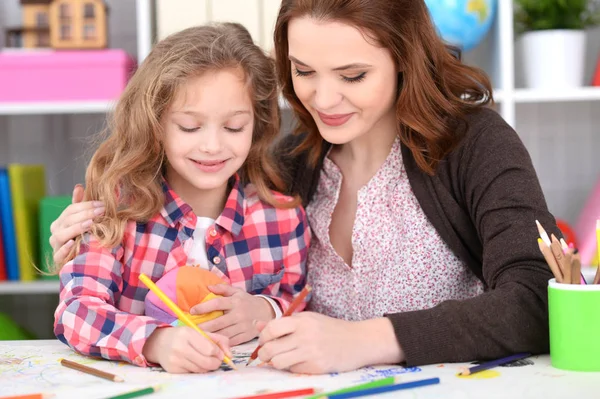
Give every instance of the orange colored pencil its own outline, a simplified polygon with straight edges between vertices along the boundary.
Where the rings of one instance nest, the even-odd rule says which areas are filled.
[[[13,396],[4,396],[0,397],[0,399],[47,399],[51,398],[55,396],[54,394],[49,394],[37,393],[35,394],[28,394]]]
[[[310,292],[311,292],[312,288],[307,284],[298,296],[294,300],[290,305],[286,311],[281,317],[287,317],[292,315],[296,309],[305,299]],[[247,363],[248,365],[257,358],[259,351],[261,347],[260,344],[251,355]]]
[[[91,367],[72,361],[65,359],[60,360],[61,365],[84,373],[109,380],[115,382],[124,382],[123,378],[113,374],[100,370]]]

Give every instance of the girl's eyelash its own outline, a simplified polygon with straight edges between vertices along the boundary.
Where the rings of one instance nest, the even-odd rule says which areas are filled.
[[[198,131],[200,128],[201,127],[190,128],[186,128],[182,126],[178,125],[179,129],[183,132],[190,133]]]
[[[238,133],[242,131],[243,129],[243,127],[239,128],[233,128],[225,127],[225,131],[226,130],[229,132],[234,133]]]
[[[196,131],[200,130],[200,127],[190,128],[186,128],[182,126],[178,125],[179,129],[183,132],[190,133],[196,132]],[[243,129],[243,127],[239,128],[233,128],[225,127],[225,130],[232,133],[238,133],[242,131]]]
[[[342,80],[349,83],[356,83],[360,82],[365,79],[366,73],[367,72],[363,72],[353,77],[350,77],[342,76]]]

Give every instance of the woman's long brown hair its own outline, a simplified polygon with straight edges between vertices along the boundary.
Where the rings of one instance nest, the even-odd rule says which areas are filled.
[[[306,133],[306,137],[297,151],[310,151],[309,158],[314,166],[319,158],[324,141],[312,117],[299,100],[293,89],[291,65],[288,59],[288,25],[291,19],[307,16],[319,21],[336,21],[357,27],[384,48],[389,50],[400,72],[398,97],[396,103],[396,116],[398,124],[398,132],[402,141],[411,151],[418,166],[428,174],[433,174],[440,160],[458,144],[462,137],[455,128],[457,121],[464,120],[465,115],[474,108],[484,106],[493,101],[491,84],[485,73],[480,69],[462,64],[438,36],[430,18],[428,10],[423,0],[282,0],[274,34],[276,60],[279,82],[284,96],[296,114],[298,121],[297,133]]]
[[[92,227],[91,232],[107,247],[114,247],[122,240],[127,220],[146,221],[159,212],[164,203],[164,194],[162,190],[162,175],[166,159],[164,155],[162,117],[172,103],[180,88],[188,79],[210,71],[228,68],[240,68],[245,74],[253,103],[255,121],[251,148],[246,161],[239,172],[242,181],[252,183],[261,199],[277,207],[296,207],[299,200],[287,202],[279,199],[271,192],[270,187],[282,192],[284,187],[282,179],[271,154],[271,145],[279,133],[280,120],[277,81],[274,71],[274,61],[255,45],[249,33],[242,25],[233,23],[223,23],[206,26],[193,27],[171,35],[157,44],[132,77],[117,104],[109,127],[105,133],[108,137],[101,144],[93,156],[87,169],[85,200],[102,200],[106,205],[105,215]],[[65,261],[73,259],[79,249],[81,236]]]

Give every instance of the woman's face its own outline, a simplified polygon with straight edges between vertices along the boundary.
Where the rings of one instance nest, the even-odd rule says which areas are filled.
[[[391,55],[387,49],[379,47],[375,42],[353,26],[338,22],[317,20],[309,17],[291,19],[288,27],[289,57],[291,64],[293,87],[298,98],[313,117],[321,134],[325,140],[334,144],[344,144],[367,134],[372,137],[388,133],[390,129],[396,129],[395,114],[395,104],[398,72]]]

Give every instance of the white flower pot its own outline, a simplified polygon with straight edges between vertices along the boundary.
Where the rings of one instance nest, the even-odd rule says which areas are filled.
[[[553,89],[574,88],[583,86],[586,37],[584,30],[544,30],[540,31],[533,31],[524,33],[521,38],[521,47],[523,60],[525,83],[526,87],[536,89]]]

